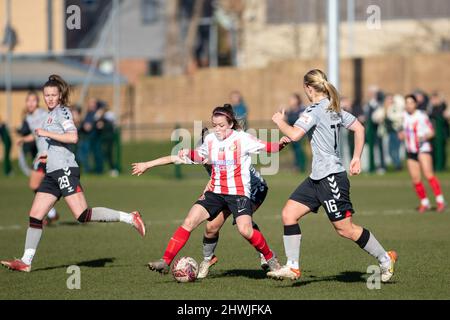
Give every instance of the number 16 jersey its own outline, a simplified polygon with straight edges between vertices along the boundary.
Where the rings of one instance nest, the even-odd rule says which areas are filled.
[[[332,174],[346,171],[341,160],[339,134],[341,127],[349,128],[356,120],[353,115],[345,111],[337,113],[329,109],[330,103],[329,99],[326,98],[308,107],[300,116],[294,125],[304,130],[308,135],[311,142],[312,154],[312,170],[310,178],[314,180],[320,180]]]

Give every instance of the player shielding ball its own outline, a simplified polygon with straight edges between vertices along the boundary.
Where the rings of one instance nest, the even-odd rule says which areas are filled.
[[[47,155],[46,172],[45,178],[37,190],[29,215],[29,227],[26,234],[25,250],[21,259],[1,261],[2,265],[12,270],[27,272],[31,272],[31,265],[43,232],[43,220],[49,211],[59,199],[63,196],[74,217],[81,223],[96,222],[123,222],[131,225],[138,231],[141,236],[145,236],[145,226],[139,212],[127,213],[106,208],[89,208],[86,201],[80,182],[80,173],[78,165],[75,160],[75,156],[70,146],[78,142],[78,133],[72,118],[72,113],[68,107],[69,95],[69,86],[62,78],[56,75],[51,75],[43,88],[44,99],[49,111],[42,128],[36,129],[36,135],[45,139],[48,145]]]
[[[417,109],[417,101],[415,96],[411,94],[405,97],[406,102],[403,123],[403,131],[399,133],[400,138],[405,140],[405,145],[407,153],[407,167],[417,195],[420,201],[418,212],[423,213],[431,209],[430,202],[427,196],[425,187],[421,180],[421,170],[433,191],[436,201],[436,212],[443,212],[446,206],[439,179],[434,175],[432,156],[432,146],[430,141],[434,136],[434,130],[430,121],[426,113]]]
[[[200,264],[199,271],[197,278],[202,279],[207,277],[210,268],[218,262],[215,252],[219,239],[219,232],[231,214],[230,210],[224,210],[218,214],[216,218],[206,222],[203,240],[203,260]],[[146,162],[132,163],[132,174],[139,176],[152,168],[169,164],[196,164],[193,160],[193,151],[183,149],[176,155],[170,155]],[[253,213],[262,205],[266,197],[269,188],[266,181],[252,164],[250,168],[250,187],[251,185],[250,197]],[[286,137],[282,137],[279,142],[271,143],[260,141],[266,145],[265,150],[270,153],[279,152],[291,141]],[[260,261],[261,267],[264,271],[268,271],[268,265],[264,255],[260,254]],[[202,144],[209,129],[204,128],[202,131],[202,138],[199,142],[198,148]],[[212,166],[209,164],[202,164],[210,177],[212,173]],[[259,227],[253,220],[253,229],[260,231]],[[209,189],[209,184],[205,189],[203,193]],[[233,220],[233,224],[237,223]]]
[[[393,251],[386,252],[373,234],[366,229],[353,223],[352,218],[354,211],[350,198],[350,184],[340,157],[340,151],[339,130],[343,127],[355,132],[355,149],[350,165],[350,175],[358,175],[361,170],[360,158],[362,153],[364,142],[364,128],[354,116],[340,109],[338,92],[327,80],[326,76],[321,70],[315,69],[305,74],[303,81],[303,87],[308,98],[313,104],[306,109],[292,127],[284,121],[284,111],[274,114],[272,119],[283,133],[293,141],[297,141],[307,134],[311,142],[313,158],[311,175],[299,185],[297,189],[293,192],[282,211],[282,219],[284,226],[284,245],[288,263],[280,269],[268,273],[269,277],[276,279],[298,279],[301,275],[299,264],[300,246],[302,236],[298,221],[310,212],[317,212],[320,206],[324,207],[329,219],[340,236],[354,241],[364,250],[377,259],[380,265],[382,282],[388,282],[393,275],[397,254]]]
[[[193,151],[192,160],[198,163],[208,163],[212,165],[211,179],[206,191],[197,201],[190,210],[182,225],[176,230],[168,244],[162,259],[149,263],[149,269],[163,273],[168,273],[172,262],[174,258],[187,242],[192,231],[200,225],[205,220],[214,220],[222,211],[229,210],[233,215],[239,232],[256,250],[262,254],[266,260],[270,270],[276,270],[280,267],[276,257],[270,248],[261,232],[253,228],[252,217],[253,211],[250,196],[251,189],[250,178],[251,154],[255,154],[267,146],[247,133],[239,130],[239,126],[230,105],[224,105],[213,110],[212,121],[214,132],[206,136],[203,144],[197,149]]]

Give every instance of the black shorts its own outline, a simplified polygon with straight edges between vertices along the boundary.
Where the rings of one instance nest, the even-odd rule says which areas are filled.
[[[44,179],[36,192],[48,193],[53,195],[59,199],[61,196],[66,197],[74,194],[83,191],[80,182],[80,171],[78,167],[73,167],[69,168],[66,168],[54,171],[45,175]]]
[[[310,178],[305,179],[290,196],[290,199],[305,205],[316,214],[320,206],[323,206],[331,222],[332,221],[339,221],[352,215],[354,212],[349,194],[350,184],[345,171],[340,173],[332,174],[320,180],[314,180]]]
[[[433,153],[429,152],[425,152],[415,153],[407,152],[407,159],[411,160],[418,161],[418,158],[419,154],[430,154],[430,155]]]
[[[210,216],[209,221],[214,220],[220,212],[226,210],[230,211],[233,215],[234,219],[238,217],[243,215],[247,215],[252,216],[253,212],[252,207],[252,202],[248,197],[239,195],[231,195],[217,194],[210,191],[207,191],[195,202],[205,208],[208,212]]]

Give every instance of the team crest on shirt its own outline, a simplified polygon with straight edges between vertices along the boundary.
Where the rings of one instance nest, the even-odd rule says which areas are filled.
[[[53,119],[52,118],[48,118],[47,123],[47,124],[51,124]]]
[[[312,121],[312,117],[309,115],[304,113],[300,116],[299,120],[306,124],[308,124]]]
[[[230,145],[229,150],[232,152],[234,152],[237,148],[238,147],[234,144],[232,145]]]

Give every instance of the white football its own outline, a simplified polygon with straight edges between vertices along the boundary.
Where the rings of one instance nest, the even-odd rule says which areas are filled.
[[[193,258],[189,257],[181,257],[174,262],[172,269],[172,274],[175,279],[179,282],[192,282],[196,280],[198,273],[198,264]]]

